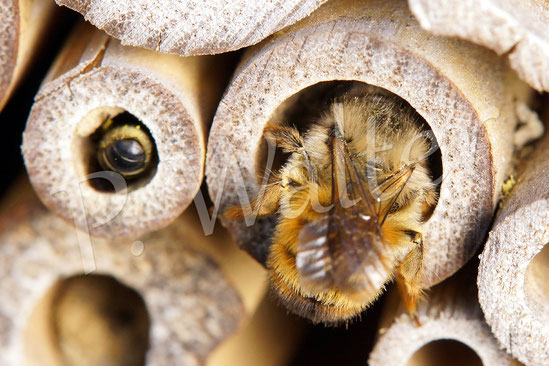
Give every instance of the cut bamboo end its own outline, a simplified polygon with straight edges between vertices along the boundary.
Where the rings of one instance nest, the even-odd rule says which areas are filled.
[[[166,226],[191,203],[202,182],[205,153],[205,135],[226,81],[229,63],[223,58],[209,56],[189,58],[159,54],[142,49],[126,47],[90,26],[81,25],[58,57],[36,98],[27,123],[22,148],[29,177],[41,200],[51,209],[65,219],[73,221],[82,229],[89,230],[92,235],[112,237],[133,237]],[[151,137],[152,157],[147,171],[137,179],[127,180],[120,175],[107,172],[98,164],[99,144],[94,137],[106,124],[109,118],[115,119],[120,116],[139,124],[142,131],[147,130]]]
[[[253,197],[257,192],[258,180],[266,166],[263,130],[269,120],[285,121],[285,114],[298,99],[305,100],[322,90],[344,81],[361,82],[388,90],[408,102],[425,120],[438,142],[443,174],[440,184],[440,197],[432,215],[424,227],[424,243],[427,255],[424,285],[428,287],[439,282],[459,269],[474,253],[487,230],[513,149],[513,131],[517,122],[515,106],[527,100],[530,90],[503,61],[490,51],[466,42],[436,37],[422,30],[408,10],[405,3],[397,1],[335,1],[324,5],[311,16],[249,50],[242,61],[216,113],[209,137],[206,174],[211,197],[221,202],[221,209],[239,202],[239,197]],[[242,220],[223,220],[239,243],[257,259],[264,263],[274,223],[259,219],[254,226],[248,228]]]
[[[547,190],[549,186],[549,134],[536,144],[536,149],[521,168],[518,177],[518,182],[504,201],[503,206],[496,219],[481,257],[478,280],[479,292],[479,299],[487,321],[496,337],[507,351],[527,365],[546,365],[549,359],[549,290],[547,283],[549,263],[549,198]]]
[[[404,312],[396,296],[392,296],[385,305],[377,341],[368,361],[369,366],[420,366],[453,365],[488,366],[521,365],[499,347],[498,343],[491,333],[489,326],[485,323],[477,299],[474,279],[459,274],[458,278],[452,278],[429,291],[426,301],[419,306],[417,316],[420,326]]]
[[[2,37],[0,44],[0,111],[22,77],[36,53],[44,36],[46,28],[52,22],[56,8],[52,2],[47,0],[1,0],[0,5],[0,33]]]
[[[136,241],[111,241],[87,237],[52,214],[40,209],[20,208],[1,220],[0,253],[2,282],[0,286],[4,299],[0,305],[0,363],[4,365],[40,364],[45,366],[114,364],[119,365],[138,365],[146,353],[146,365],[199,365],[206,362],[215,348],[236,332],[253,313],[265,294],[266,286],[264,270],[224,237],[204,237],[194,215],[185,215],[166,229],[145,236]],[[225,249],[215,256],[211,255],[219,246]],[[83,268],[95,273],[85,275]]]
[[[489,0],[480,2],[472,0],[462,1],[455,3],[439,0],[409,0],[410,8],[424,29],[439,35],[459,37],[487,47],[501,55],[506,54],[513,68],[517,71],[521,78],[539,91],[549,91],[549,36],[547,30],[547,24],[549,17],[549,4],[543,0],[525,0],[521,1],[507,0],[500,1]]]
[[[256,1],[252,2],[244,0],[235,1],[219,0],[205,2],[193,0],[173,0],[161,2],[151,2],[147,0],[137,0],[130,3],[122,0],[56,0],[57,4],[66,6],[82,14],[86,20],[121,41],[125,45],[137,46],[161,52],[178,54],[184,56],[214,54],[235,50],[255,44],[270,35],[310,14],[326,0]]]

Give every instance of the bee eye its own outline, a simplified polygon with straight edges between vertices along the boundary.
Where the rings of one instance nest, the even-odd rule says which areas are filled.
[[[138,124],[117,124],[109,119],[104,125],[103,133],[99,138],[97,153],[97,159],[99,164],[102,169],[116,172],[127,178],[136,178],[140,175],[148,170],[154,150],[154,143],[151,136]]]

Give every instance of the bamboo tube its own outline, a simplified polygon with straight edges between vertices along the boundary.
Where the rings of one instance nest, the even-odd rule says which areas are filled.
[[[207,366],[225,366],[229,365],[250,366],[260,365],[265,366],[277,366],[288,365],[304,332],[304,323],[296,318],[287,315],[286,310],[277,305],[270,296],[266,296],[253,316],[242,330],[237,333],[214,350],[207,362]]]
[[[500,349],[498,343],[490,332],[490,328],[484,321],[482,312],[479,306],[474,283],[475,270],[469,265],[453,277],[431,289],[426,299],[420,306],[417,315],[420,326],[406,314],[397,296],[390,296],[384,307],[377,341],[369,357],[368,365],[373,366],[433,366],[437,365],[454,366],[462,365],[475,366],[491,366],[520,365],[513,358]]]
[[[228,76],[231,58],[209,56],[190,58],[159,54],[138,48],[122,47],[119,42],[82,23],[57,59],[35,99],[25,130],[22,148],[29,177],[41,200],[51,209],[66,220],[74,220],[79,228],[90,231],[92,235],[115,237],[136,237],[143,233],[166,226],[190,204],[202,182],[205,151],[205,135]],[[118,116],[136,120],[151,133],[157,160],[151,159],[150,168],[138,181],[124,181],[120,175],[104,176],[97,164],[97,149],[93,137],[109,117]],[[95,174],[111,180],[89,178]]]
[[[503,60],[484,48],[461,41],[435,37],[422,30],[401,1],[340,1],[326,3],[311,16],[249,50],[245,55],[215,115],[208,143],[206,174],[210,196],[221,204],[221,211],[229,205],[238,203],[240,197],[247,193],[250,198],[257,194],[258,180],[266,166],[263,158],[266,154],[262,132],[268,120],[284,121],[284,109],[289,110],[296,99],[310,97],[304,89],[319,83],[337,80],[352,80],[383,88],[404,99],[424,118],[439,143],[443,177],[440,185],[440,197],[432,215],[424,227],[423,240],[427,256],[424,286],[429,287],[452,275],[474,254],[488,228],[513,148],[513,131],[517,123],[515,108],[524,104],[530,93],[529,88],[516,77]],[[244,220],[226,220],[222,222],[231,232],[239,244],[261,262],[265,261],[273,225],[272,221],[258,220],[254,226],[247,228]]]
[[[502,55],[507,55],[511,65],[526,82],[539,91],[549,91],[549,36],[547,29],[549,22],[549,3],[544,0],[490,0],[478,1],[470,0],[455,2],[451,2],[439,0],[409,0],[410,9],[417,18],[423,28],[435,34],[462,38],[487,47]]]
[[[547,365],[549,358],[549,291],[547,279],[549,265],[549,233],[549,200],[548,196],[549,178],[549,135],[537,143],[534,151],[522,164],[518,173],[518,181],[504,201],[496,219],[481,257],[478,280],[479,300],[487,321],[496,337],[505,349],[522,362],[528,365]],[[549,109],[545,107],[545,117],[546,127],[549,120]]]
[[[204,237],[195,215],[185,214],[166,229],[145,236],[136,241],[112,241],[94,238],[88,243],[74,228],[42,208],[20,207],[1,219],[0,256],[2,281],[0,288],[3,300],[0,304],[0,364],[7,365],[143,365],[142,358],[146,352],[147,365],[199,365],[208,360],[214,348],[238,330],[255,311],[265,294],[266,284],[264,270],[228,240],[221,230],[215,236]],[[94,274],[82,275],[87,253],[83,243],[90,246],[95,269]]]
[[[213,54],[236,50],[257,43],[268,36],[308,15],[327,0],[248,1],[244,0],[235,1],[219,0],[205,2],[193,0],[173,0],[161,2],[151,2],[147,0],[138,0],[130,2],[119,0],[56,0],[57,4],[66,6],[82,14],[86,20],[121,41],[125,45],[138,46],[157,51],[178,54],[183,56]]]
[[[0,44],[0,110],[2,110],[10,95],[21,79],[40,46],[44,36],[46,28],[52,22],[56,8],[50,0],[0,0],[0,33],[2,37]]]

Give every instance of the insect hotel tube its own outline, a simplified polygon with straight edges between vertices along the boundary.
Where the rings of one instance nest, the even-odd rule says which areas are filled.
[[[183,58],[125,46],[88,25],[81,24],[57,59],[35,99],[24,134],[22,150],[30,179],[41,200],[51,209],[63,218],[76,222],[78,227],[94,235],[114,237],[133,237],[165,226],[181,213],[192,201],[202,182],[205,153],[205,135],[224,85],[230,64],[225,57],[218,58],[211,56]]]
[[[286,0],[249,2],[245,0],[220,0],[204,2],[193,0],[173,0],[161,3],[139,0],[129,3],[123,0],[56,0],[57,4],[66,6],[81,13],[87,21],[118,39],[125,45],[137,46],[160,52],[178,54],[182,56],[216,54],[234,50],[255,44],[271,34],[289,25],[308,15],[327,0]]]
[[[515,1],[511,0],[478,2],[469,0],[453,4],[443,1],[409,0],[410,8],[424,29],[438,35],[457,37],[488,47],[501,55],[505,54],[513,67],[523,80],[539,91],[549,91],[549,36],[547,32],[547,19],[549,19],[549,7],[546,2],[534,0]]]
[[[53,21],[56,6],[49,0],[3,0],[0,4],[0,34],[2,34],[2,42],[0,42],[0,110],[2,109],[10,95],[22,77],[40,46],[46,27]]]
[[[206,174],[209,191],[213,200],[220,203],[220,212],[233,205],[245,204],[258,193],[265,171],[276,170],[276,166],[268,164],[269,152],[263,132],[268,122],[286,122],[303,130],[310,118],[302,113],[316,96],[346,90],[348,85],[363,84],[394,95],[415,110],[424,121],[424,128],[431,133],[434,148],[428,158],[433,181],[437,185],[438,201],[425,216],[426,221],[423,227],[423,243],[425,251],[423,287],[430,287],[456,272],[475,252],[489,225],[513,150],[513,134],[517,123],[516,106],[527,103],[531,92],[528,86],[519,80],[503,60],[490,51],[466,42],[436,37],[422,30],[410,13],[404,1],[342,1],[326,3],[309,17],[249,49],[243,58],[217,110],[209,137],[206,164]],[[223,222],[240,245],[263,264],[267,258],[276,220],[261,218],[253,222],[222,218]]]
[[[281,366],[290,364],[293,355],[299,345],[305,330],[304,322],[296,317],[288,316],[287,311],[276,303],[273,298],[266,296],[262,301],[256,311],[243,328],[236,334],[219,346],[208,359],[207,366],[224,366],[229,365],[252,366],[260,365],[269,366]]]
[[[547,135],[535,145],[535,150],[523,161],[515,178],[516,184],[503,202],[503,206],[498,213],[481,257],[478,279],[479,300],[486,319],[496,337],[504,348],[520,361],[529,365],[539,365],[546,364],[549,357],[549,293],[547,281],[549,258],[549,200],[548,196],[549,178],[549,135]],[[549,109],[545,108],[545,123],[549,122]]]
[[[453,277],[434,287],[426,294],[425,299],[418,308],[417,319],[413,319],[404,312],[396,293],[389,294],[384,305],[377,340],[368,360],[369,366],[415,366],[456,365],[486,366],[521,365],[500,348],[498,342],[490,332],[490,328],[485,322],[478,301],[474,277],[476,272],[472,265],[467,265]]]
[[[0,303],[0,364],[5,365],[146,365],[199,365],[207,361],[215,348],[241,329],[252,316],[265,294],[266,285],[264,269],[252,260],[235,245],[227,240],[224,232],[208,237],[203,237],[197,217],[185,214],[165,229],[146,235],[135,241],[112,240],[93,238],[87,243],[74,227],[42,208],[23,205],[1,219],[0,256],[2,281],[0,289],[4,300]],[[95,267],[92,273],[83,274],[82,257],[88,249],[92,251]]]

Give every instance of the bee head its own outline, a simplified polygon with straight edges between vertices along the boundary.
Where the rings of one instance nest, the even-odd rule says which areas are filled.
[[[146,126],[129,112],[123,112],[113,115],[107,115],[99,127],[83,141],[79,144],[86,147],[82,149],[86,164],[86,174],[91,174],[102,171],[113,172],[121,175],[126,181],[131,190],[143,184],[154,175],[158,161],[158,156],[155,142]],[[112,191],[112,186],[102,179],[93,179],[89,182],[94,188],[103,191]]]
[[[97,152],[97,157],[99,165],[104,169],[116,172],[127,178],[135,177],[146,171],[151,161],[153,153],[153,144],[149,135],[138,125],[123,125],[111,129],[107,131],[100,140]]]

